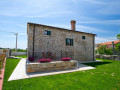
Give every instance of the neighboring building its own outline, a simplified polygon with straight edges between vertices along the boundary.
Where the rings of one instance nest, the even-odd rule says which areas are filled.
[[[62,57],[69,57],[75,60],[82,61],[91,61],[95,60],[94,54],[95,38],[95,34],[89,33],[78,31],[75,30],[75,26],[76,22],[77,21],[71,20],[71,30],[67,29],[61,28],[50,26],[44,25],[33,23],[27,23],[27,27],[28,43],[28,57],[33,57],[37,60],[41,58],[50,58],[54,60],[61,60]]]
[[[106,45],[106,48],[108,48],[112,49],[113,47],[113,43],[114,45],[114,49],[115,47],[115,45],[119,43],[120,43],[120,40],[116,40],[118,41],[112,41],[103,43],[97,44],[96,43],[97,47],[95,48],[97,48],[102,45]]]

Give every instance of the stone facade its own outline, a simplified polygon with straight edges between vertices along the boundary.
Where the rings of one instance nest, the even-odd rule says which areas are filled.
[[[72,61],[64,61],[66,62],[62,61],[56,61],[48,63],[29,63],[31,64],[27,63],[27,73],[37,72],[50,71],[63,70],[70,69],[74,69],[78,67],[78,62],[74,60],[70,60]]]
[[[94,44],[95,34],[88,33],[77,31],[71,30],[60,28],[49,26],[38,24],[32,23],[28,23],[27,25],[28,43],[28,57],[35,57],[37,60],[44,57],[49,57],[53,60],[61,60],[62,57],[69,57],[73,59],[71,60],[86,61],[91,61],[95,60],[94,55]],[[73,46],[66,46],[66,38],[70,38],[73,39]],[[51,31],[51,35],[45,35],[45,30]],[[82,36],[85,36],[85,39],[82,39]],[[49,53],[51,55],[48,55],[48,51]]]

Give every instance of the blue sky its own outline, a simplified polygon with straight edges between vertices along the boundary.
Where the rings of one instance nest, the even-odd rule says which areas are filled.
[[[18,33],[18,48],[23,48],[23,49],[27,48],[27,22],[30,22],[42,24],[54,26],[70,29],[71,28],[70,24],[70,20],[76,20],[76,30],[79,31],[87,32],[97,34],[95,42],[98,43],[109,41],[117,40],[116,37],[116,35],[120,33],[120,0],[31,0],[27,1],[23,0],[0,0],[0,38],[1,36],[0,43],[0,47],[7,48],[15,48],[15,33]]]

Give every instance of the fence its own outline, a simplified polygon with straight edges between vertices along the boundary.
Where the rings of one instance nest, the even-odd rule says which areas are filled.
[[[118,50],[113,50],[112,53],[112,55],[120,55],[120,51]]]
[[[25,52],[11,52],[11,56],[16,56],[23,55],[27,55],[27,53]]]

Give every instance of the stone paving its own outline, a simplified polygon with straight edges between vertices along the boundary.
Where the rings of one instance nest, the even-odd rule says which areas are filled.
[[[26,59],[24,58],[22,58],[18,64],[9,78],[8,81],[16,80],[30,78],[44,76],[52,75],[66,73],[74,72],[79,71],[86,70],[95,69],[95,67],[93,67],[81,64],[77,65],[80,66],[76,69],[72,69],[59,71],[43,72],[39,72],[27,74],[26,71]]]

